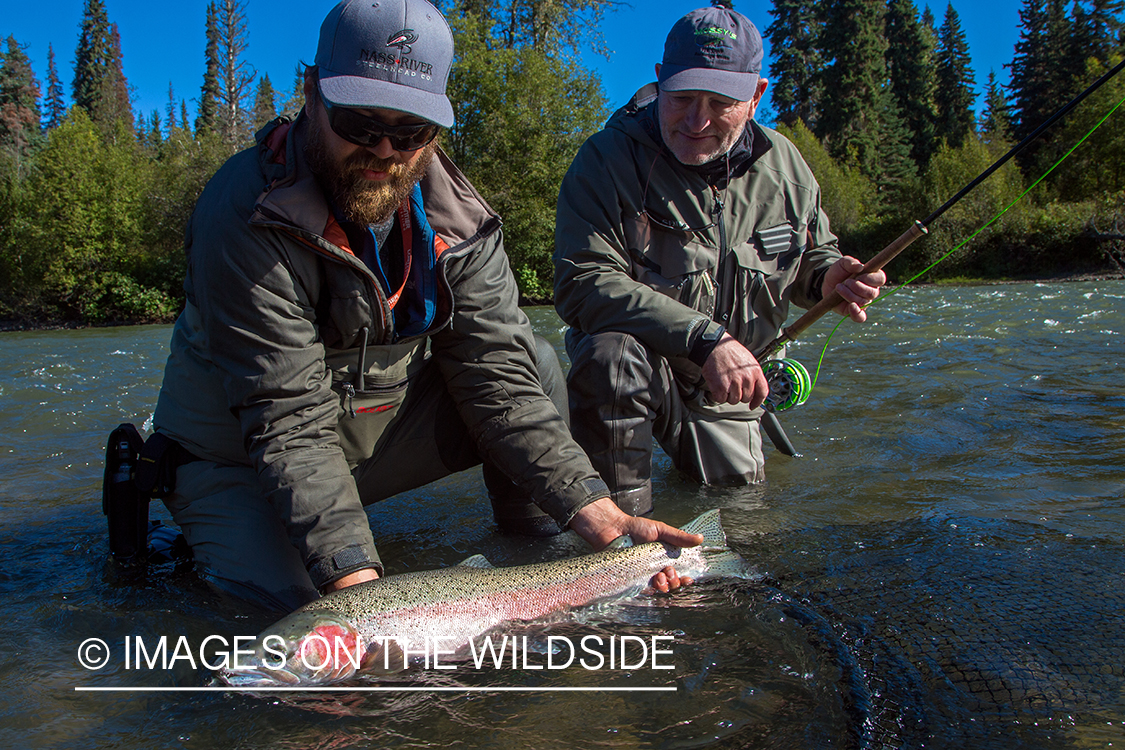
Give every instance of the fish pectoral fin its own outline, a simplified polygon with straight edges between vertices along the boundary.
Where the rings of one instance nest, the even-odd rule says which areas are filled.
[[[484,569],[490,569],[494,567],[482,554],[476,554],[458,563],[457,567],[466,567]]]

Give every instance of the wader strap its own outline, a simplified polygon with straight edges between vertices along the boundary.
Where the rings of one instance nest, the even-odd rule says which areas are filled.
[[[764,430],[771,440],[777,450],[785,455],[796,458],[800,458],[802,454],[798,453],[784,431],[776,415],[772,412],[764,411],[761,418],[761,423]]]
[[[140,452],[136,474],[136,484],[139,491],[145,496],[151,498],[165,498],[174,491],[176,469],[181,465],[201,459],[188,451],[178,443],[158,431],[149,437]]]

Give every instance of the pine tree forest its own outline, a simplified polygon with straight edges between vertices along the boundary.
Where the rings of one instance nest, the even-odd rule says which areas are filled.
[[[230,155],[253,144],[254,133],[278,116],[292,116],[303,104],[299,67],[290,81],[257,74],[249,57],[245,0],[210,0],[198,32],[205,45],[198,90],[178,94],[169,83],[166,103],[150,112],[135,111],[122,62],[122,39],[102,0],[85,0],[81,22],[75,31],[74,74],[68,91],[60,81],[55,48],[48,49],[46,70],[33,70],[25,46],[12,35],[0,40],[0,322],[5,326],[171,321],[182,306],[183,230],[204,183]],[[932,8],[911,0],[773,0],[768,18],[755,18],[769,44],[770,119],[763,123],[796,143],[822,184],[824,205],[844,251],[865,260],[947,199],[1123,58],[1125,0],[1023,0],[1007,86],[998,70],[977,81],[961,20],[952,5]],[[558,186],[578,147],[610,114],[599,76],[580,63],[583,50],[607,53],[598,25],[616,0],[588,0],[562,4],[548,0],[447,0],[438,3],[457,35],[457,57],[448,88],[457,118],[441,144],[505,219],[505,244],[522,291],[531,299],[544,299],[551,287],[554,209]],[[1075,151],[1059,162],[1125,95],[1125,74],[1116,77],[943,216],[926,237],[887,268],[893,280],[905,280],[972,236],[973,240],[923,277],[922,281],[1038,278],[1125,273],[1125,117],[1111,116]]]

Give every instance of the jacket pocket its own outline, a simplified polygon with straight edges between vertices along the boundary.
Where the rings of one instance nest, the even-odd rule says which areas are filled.
[[[787,316],[792,284],[796,277],[804,248],[805,229],[782,223],[757,230],[747,241],[733,246],[732,252],[737,264],[733,297],[734,305],[727,329],[753,351],[775,338]]]
[[[349,467],[354,467],[371,456],[377,442],[400,413],[400,408],[406,397],[409,380],[357,390],[351,383],[345,383],[342,389],[340,408],[338,412],[337,431]]]
[[[354,467],[371,456],[376,444],[399,414],[412,380],[429,361],[424,339],[388,346],[374,346],[364,349],[352,349],[332,352],[327,361],[338,366],[333,368],[333,388],[339,395],[336,431],[349,466]],[[363,377],[357,377],[360,356],[365,360]],[[339,366],[349,361],[351,366]]]
[[[713,271],[717,259],[715,250],[695,241],[690,233],[676,233],[653,228],[642,215],[638,219],[631,247],[632,277],[655,290],[694,308],[706,312],[713,309],[715,289]]]

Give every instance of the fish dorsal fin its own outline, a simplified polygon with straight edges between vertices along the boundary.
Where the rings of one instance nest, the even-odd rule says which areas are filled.
[[[630,535],[625,534],[618,537],[611,542],[605,549],[624,549],[636,546]]]
[[[458,563],[457,567],[464,567],[485,569],[489,569],[494,567],[482,554],[476,554]]]
[[[726,536],[721,524],[719,509],[712,509],[702,514],[681,528],[684,532],[699,534],[704,537],[703,547],[726,547]]]

